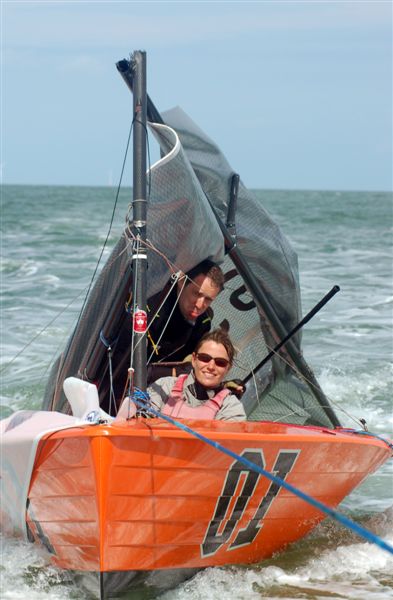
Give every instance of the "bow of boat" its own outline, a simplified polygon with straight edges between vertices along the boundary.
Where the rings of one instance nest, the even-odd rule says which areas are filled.
[[[316,508],[216,447],[221,446],[255,464],[258,468],[275,474],[306,494],[334,508],[357,486],[389,458],[392,450],[381,440],[354,432],[268,423],[193,422],[193,429],[209,441],[211,445],[159,419],[134,419],[111,425],[105,424],[73,428],[49,434],[39,442],[28,494],[27,519],[30,537],[39,540],[52,555],[55,564],[62,568],[89,571],[149,571],[161,569],[196,568],[222,564],[257,562],[303,536],[325,516]]]

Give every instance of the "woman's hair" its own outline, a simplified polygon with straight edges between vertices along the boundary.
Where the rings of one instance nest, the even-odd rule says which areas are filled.
[[[198,352],[204,342],[208,341],[212,341],[218,344],[222,344],[225,348],[227,352],[230,365],[232,365],[234,358],[236,354],[236,351],[228,334],[224,330],[220,329],[216,329],[203,335],[197,344],[194,351],[196,353]]]

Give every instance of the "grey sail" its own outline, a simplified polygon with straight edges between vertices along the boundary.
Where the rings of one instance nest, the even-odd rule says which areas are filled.
[[[293,423],[333,426],[339,424],[312,372],[302,357],[300,331],[292,338],[290,351],[274,358],[261,368],[257,368],[265,355],[301,320],[301,310],[297,258],[288,241],[260,203],[240,180],[236,216],[236,244],[266,300],[266,308],[258,304],[225,249],[224,238],[212,208],[224,223],[227,215],[231,183],[234,172],[216,145],[179,107],[162,114],[165,125],[150,123],[150,128],[160,146],[161,158],[148,172],[149,189],[147,223],[148,253],[148,298],[163,288],[172,272],[188,270],[205,258],[220,262],[226,275],[225,289],[214,302],[213,326],[228,327],[232,339],[239,351],[238,358],[230,376],[241,379],[251,374],[243,400],[250,419],[270,420]],[[64,352],[53,367],[46,391],[43,407],[67,411],[67,402],[62,391],[62,383],[69,375],[77,375],[97,384],[102,403],[106,407],[109,384],[108,348],[116,354],[116,341],[122,328],[129,326],[130,317],[126,308],[132,282],[131,260],[133,239],[129,224],[133,218],[129,215],[125,229],[95,284],[76,328]]]
[[[289,242],[261,204],[240,180],[236,216],[236,243],[260,287],[269,307],[268,315],[263,309],[257,308],[249,291],[244,284],[242,274],[237,272],[230,257],[226,256],[223,266],[227,281],[224,291],[214,303],[214,326],[227,325],[233,340],[240,351],[239,359],[232,372],[232,377],[243,379],[251,371],[254,375],[242,399],[250,419],[261,419],[300,423],[312,423],[327,426],[338,425],[338,421],[310,368],[304,361],[301,351],[301,334],[299,330],[291,339],[292,352],[273,359],[259,371],[257,367],[264,355],[292,330],[301,319],[301,304],[297,257]],[[178,107],[162,114],[162,120],[176,131],[186,154],[206,196],[223,223],[228,213],[231,183],[234,172],[217,145]]]

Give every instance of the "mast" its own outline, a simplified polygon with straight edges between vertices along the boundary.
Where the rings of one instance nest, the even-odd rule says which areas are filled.
[[[146,51],[135,51],[131,58],[129,65],[133,72],[134,87],[133,94],[133,205],[131,229],[135,237],[132,258],[133,280],[133,343],[132,352],[134,372],[133,382],[135,387],[145,392],[147,385],[147,346],[146,339],[147,317],[146,307],[147,301],[146,295],[147,279],[146,226],[147,204],[146,169],[147,113],[146,74]]]

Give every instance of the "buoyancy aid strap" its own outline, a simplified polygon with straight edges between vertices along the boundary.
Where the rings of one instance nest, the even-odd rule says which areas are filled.
[[[230,390],[226,388],[224,388],[214,396],[207,401],[209,403],[216,404],[220,410],[221,406],[222,407],[224,400],[227,396],[231,394]]]
[[[178,377],[171,391],[171,396],[176,395],[177,396],[182,394],[185,384],[185,380],[187,379],[188,375],[189,374],[183,374]]]
[[[180,375],[176,380],[169,396],[164,407],[163,413],[175,416],[180,409],[183,401],[182,396],[186,378],[187,379],[188,375],[187,374],[183,375]],[[177,411],[175,410],[177,406]]]
[[[176,381],[173,387],[165,405],[162,410],[163,413],[169,415],[178,417],[189,418],[214,419],[219,410],[221,409],[225,398],[231,393],[229,389],[224,388],[213,397],[209,399],[201,405],[197,407],[192,407],[188,406],[184,398],[183,392],[186,380],[189,375],[180,375]]]

